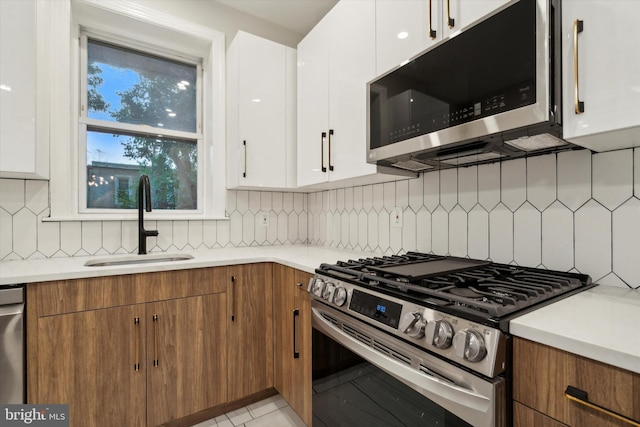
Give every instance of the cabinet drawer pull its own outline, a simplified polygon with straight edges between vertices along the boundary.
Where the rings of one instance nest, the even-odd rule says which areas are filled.
[[[159,365],[158,352],[158,335],[157,331],[158,319],[158,315],[154,314],[152,318],[153,323],[154,335],[154,355],[153,366],[156,367]]]
[[[139,332],[140,326],[140,322],[138,317],[134,318],[135,340],[135,356],[134,371],[139,371],[140,369],[139,356],[139,348],[140,330]]]
[[[449,28],[451,28],[451,29],[455,27],[455,19],[452,18],[450,12],[450,0],[447,0],[446,4],[447,10],[447,19]]]
[[[235,321],[235,280],[236,280],[235,276],[231,276],[231,321]]]
[[[588,393],[575,387],[568,385],[565,391],[565,397],[573,401],[590,408],[606,414],[619,420],[629,424],[636,427],[640,427],[640,422],[632,419],[596,404],[592,403],[588,401]]]
[[[246,178],[247,174],[247,144],[246,140],[243,140],[244,152],[244,165],[243,178]]]
[[[574,24],[574,86],[574,99],[575,113],[578,114],[584,113],[584,102],[579,101],[579,89],[578,84],[579,80],[578,61],[578,34],[583,31],[583,21],[575,19]]]
[[[334,170],[334,166],[331,163],[331,137],[334,133],[333,129],[330,129],[329,131],[328,142],[328,158],[329,170],[332,171]]]
[[[326,138],[326,132],[322,132],[321,135],[321,170],[322,172],[326,172],[327,171],[324,163],[324,142]]]
[[[293,358],[295,358],[296,359],[300,357],[300,353],[297,351],[296,340],[296,319],[299,315],[299,309],[294,309],[293,312]]]
[[[437,36],[437,34],[432,25],[432,0],[428,0],[429,28],[429,37],[434,40]]]

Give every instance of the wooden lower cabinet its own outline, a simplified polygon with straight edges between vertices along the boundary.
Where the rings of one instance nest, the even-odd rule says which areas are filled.
[[[273,263],[257,263],[227,267],[228,303],[227,333],[228,363],[228,400],[233,401],[273,387],[273,340],[272,273]]]
[[[147,417],[149,426],[156,426],[226,402],[227,398],[227,368],[225,315],[226,309],[226,294],[221,293],[194,297],[170,300],[147,304],[147,336],[147,385],[149,392],[147,402]]]
[[[513,379],[514,423],[516,427],[565,425],[577,427],[624,427],[630,425],[607,414],[572,401],[565,397],[566,386],[572,386],[588,393],[588,401],[630,418],[638,422],[640,418],[640,375],[551,347],[518,338],[513,338]],[[555,420],[558,424],[550,423]]]
[[[312,327],[310,298],[306,291],[307,284],[312,275],[295,269],[280,265],[275,265],[273,274],[274,298],[274,344],[275,350],[274,379],[275,387],[278,391],[307,425],[311,427],[312,417],[312,384],[311,333]]]
[[[27,288],[27,317],[28,403],[70,404],[70,426],[156,426],[217,405],[227,401],[227,365],[225,269],[221,268],[120,276],[29,284]],[[122,306],[108,307],[101,295],[109,295]],[[167,296],[173,297],[153,302],[154,297],[160,299]]]
[[[70,426],[106,426],[113,425],[146,426],[146,356],[141,323],[135,324],[133,319],[144,319],[145,305],[119,307],[37,318],[38,351],[35,355],[31,346],[27,347],[30,360],[28,369],[36,368],[39,372],[36,386],[29,384],[29,403],[52,404],[70,404]]]

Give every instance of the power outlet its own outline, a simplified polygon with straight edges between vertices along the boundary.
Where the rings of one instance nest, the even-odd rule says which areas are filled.
[[[391,227],[397,228],[401,228],[402,226],[402,209],[399,207],[394,207],[391,212],[390,217]]]
[[[263,227],[268,227],[269,225],[269,214],[266,212],[260,212],[258,215],[257,220],[258,222],[258,226]]]

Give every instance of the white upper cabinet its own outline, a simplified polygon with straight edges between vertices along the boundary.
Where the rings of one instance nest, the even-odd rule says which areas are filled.
[[[614,2],[606,0],[565,0],[562,4],[563,121],[563,137],[567,140],[596,151],[603,151],[636,146],[640,146],[640,20],[640,3],[636,0],[619,0]]]
[[[48,109],[47,54],[47,2],[31,0],[1,0],[0,5],[0,177],[36,179],[48,179],[49,173]]]
[[[437,40],[429,37],[429,11],[428,0],[376,0],[376,37],[377,47],[376,70],[378,75],[382,74],[395,67],[434,44]],[[432,20],[432,29],[440,35],[440,1],[432,1],[432,12],[437,18]]]
[[[296,169],[295,141],[296,135],[296,54],[295,49],[240,31],[233,40],[227,53],[227,188],[240,188],[283,189],[295,187]]]
[[[298,45],[298,186],[307,186],[349,180],[353,183],[382,181],[397,178],[389,175],[377,174],[377,166],[366,163],[367,125],[367,83],[376,76],[375,51],[375,3],[371,1],[341,0]]]
[[[378,75],[382,74],[399,65],[448,36],[473,23],[477,20],[506,4],[510,0],[376,0],[376,50],[377,54],[376,69]]]

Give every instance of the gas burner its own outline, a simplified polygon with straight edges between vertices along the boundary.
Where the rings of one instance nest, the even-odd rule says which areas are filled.
[[[538,305],[593,286],[590,277],[585,275],[493,263],[489,261],[411,252],[404,255],[375,257],[321,265],[317,273],[394,295],[402,299],[437,306],[456,315],[468,315],[475,319],[501,319]]]
[[[447,292],[454,295],[461,297],[466,298],[473,300],[482,300],[484,296],[480,294],[473,290],[469,288],[457,288],[456,287],[449,289]]]

